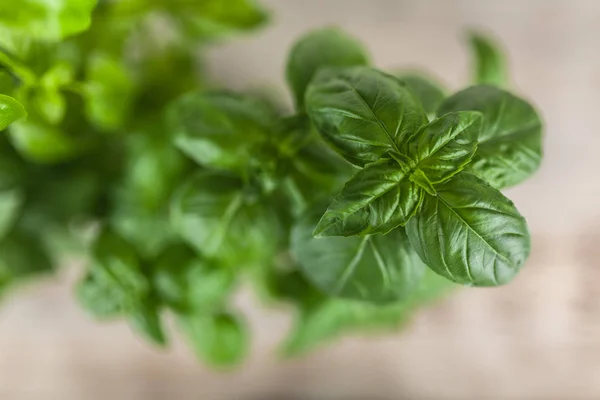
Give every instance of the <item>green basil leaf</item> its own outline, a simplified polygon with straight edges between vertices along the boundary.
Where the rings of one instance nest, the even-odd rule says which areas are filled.
[[[153,285],[161,301],[176,311],[183,313],[205,313],[215,312],[222,308],[231,292],[235,279],[233,271],[223,268],[217,268],[201,258],[187,246],[180,244],[175,244],[166,249],[153,266],[152,271],[152,279]]]
[[[114,298],[118,300],[124,312],[132,312],[139,304],[141,299],[146,299],[150,291],[150,285],[147,278],[142,270],[138,254],[133,246],[119,236],[107,230],[103,230],[92,247],[92,262],[90,266],[90,271],[94,278],[104,285],[108,286]]]
[[[55,89],[41,88],[33,94],[32,102],[40,116],[47,122],[52,125],[55,125],[61,122],[65,115],[66,111],[66,101],[59,91]]]
[[[184,183],[175,195],[171,207],[171,220],[175,229],[183,239],[207,257],[216,258],[229,266],[252,265],[271,259],[278,247],[277,239],[282,237],[276,214],[264,202],[243,191],[244,185],[240,179],[228,174],[212,172],[200,172]]]
[[[14,91],[19,82],[8,70],[0,68],[0,93],[4,93],[4,96],[8,95],[13,94]],[[2,61],[0,57],[0,65],[2,65]]]
[[[110,216],[110,223],[115,232],[131,243],[142,257],[151,259],[155,257],[172,243],[178,241],[178,236],[171,226],[168,208],[166,205],[162,209],[149,211],[144,209],[125,199],[121,198],[125,202],[116,204]]]
[[[39,237],[18,227],[12,231],[0,242],[0,276],[9,276],[13,280],[22,280],[31,277],[52,272],[54,268],[47,251]]]
[[[471,160],[476,150],[479,136],[482,125],[482,115],[478,112],[463,111],[446,114],[434,120],[422,128],[401,147],[401,151],[410,158],[409,166],[413,169],[422,171],[427,180],[433,184],[445,181],[463,169]]]
[[[471,163],[467,166],[467,170],[482,178],[495,187],[499,189],[518,184],[533,174],[539,167],[542,155],[542,123],[535,109],[527,102],[505,91],[489,86],[475,86],[464,90],[448,98],[440,107],[437,115],[441,115],[454,111],[463,111],[470,110],[482,112],[484,118],[477,151]]]
[[[21,0],[18,5],[10,3],[0,3],[0,27],[4,27],[20,34],[43,40],[59,40],[78,33],[87,29],[91,22],[91,14],[96,4],[97,0],[57,0],[53,1],[37,0]]]
[[[161,122],[154,119],[148,119],[146,124],[125,139],[125,158],[121,180],[118,190],[122,196],[117,196],[128,198],[130,203],[135,207],[150,211],[161,209],[170,198],[177,184],[188,170],[190,162],[170,144],[171,136],[163,133],[168,130]]]
[[[94,317],[100,319],[105,319],[114,317],[120,315],[124,312],[121,299],[122,293],[114,286],[107,284],[107,282],[97,279],[93,274],[89,274],[76,285],[75,292],[76,297],[81,306]]]
[[[176,135],[175,142],[178,148],[195,161],[204,166],[228,170],[236,170],[245,169],[256,157],[256,151],[268,141],[272,122],[274,117],[270,110],[262,103],[252,98],[226,93],[190,93],[177,100],[169,107],[168,118],[171,131]]]
[[[434,115],[440,105],[446,96],[446,89],[440,84],[431,78],[422,74],[416,73],[399,73],[394,75],[396,76],[407,85],[407,86],[420,101],[425,112],[429,115]]]
[[[121,0],[112,5],[112,12],[121,18],[139,18],[158,13],[165,14],[173,19],[189,35],[204,37],[214,37],[240,30],[256,28],[268,20],[268,13],[253,0],[231,0],[225,3],[220,0],[204,0],[200,1],[178,0]]]
[[[130,112],[134,88],[133,82],[125,68],[117,59],[107,54],[97,52],[89,57],[86,73],[86,83],[84,87],[84,95],[86,99],[86,112],[90,120],[99,127],[106,130],[114,130],[121,127]]]
[[[9,133],[12,144],[21,155],[28,160],[39,163],[55,163],[67,160],[72,158],[80,152],[81,148],[81,143],[61,129],[38,121],[27,120],[25,121],[20,121],[12,125]]]
[[[170,244],[177,240],[177,235],[171,225],[169,218],[169,201],[176,187],[187,171],[189,160],[170,144],[170,136],[164,134],[164,125],[154,119],[148,119],[149,127],[145,126],[125,138],[125,155],[120,177],[112,201],[114,205],[110,217],[111,226],[121,235],[135,245],[138,251],[143,257],[152,259]]]
[[[9,125],[15,121],[19,119],[24,118],[27,114],[23,105],[13,98],[5,95],[0,94],[0,131],[5,129]]]
[[[0,191],[0,240],[7,235],[12,228],[19,217],[21,209],[24,203],[25,197],[22,189],[7,189]]]
[[[377,162],[369,164],[357,172],[346,184],[343,190],[334,200],[318,223],[314,231],[315,237],[332,236],[349,236],[379,233],[385,234],[397,227],[405,225],[417,210],[422,200],[423,192],[418,185],[409,180],[408,174],[402,170],[395,160],[383,159]]]
[[[495,286],[507,283],[517,274],[529,254],[530,248],[530,239],[525,219],[521,216],[511,201],[487,183],[473,175],[462,172],[442,185],[437,186],[437,196],[426,196],[420,211],[407,225],[407,232],[412,246],[424,262],[437,273],[457,283],[479,286]]]
[[[282,118],[278,121],[274,134],[273,141],[281,157],[292,158],[297,155],[299,151],[306,147],[314,141],[314,137],[310,122],[306,115],[295,115]]]
[[[317,137],[311,144],[305,147],[289,160],[289,168],[286,173],[282,187],[290,202],[289,208],[294,216],[302,214],[308,205],[324,198],[330,198],[341,190],[346,182],[352,175],[354,168],[326,145]]]
[[[204,86],[202,77],[198,72],[198,64],[196,54],[188,52],[185,47],[171,46],[161,51],[155,51],[155,40],[144,37],[145,48],[139,60],[127,69],[135,78],[135,111],[136,115],[151,116],[162,115],[166,105],[179,98],[184,94],[200,89]],[[178,79],[173,79],[176,75]]]
[[[319,213],[311,212],[293,228],[291,236],[291,251],[304,274],[318,287],[324,292],[332,296],[382,303],[399,300],[407,297],[417,287],[425,269],[424,265],[410,247],[403,229],[396,229],[386,235],[372,235],[360,237],[334,237],[314,238],[312,232]]]
[[[154,344],[162,347],[166,345],[167,341],[158,307],[151,298],[145,301],[140,303],[136,308],[129,313],[129,321],[134,330],[142,334]]]
[[[27,168],[22,159],[15,150],[9,141],[6,135],[0,135],[0,190],[5,190],[14,189],[25,184],[26,176],[25,172]]]
[[[145,336],[154,343],[161,346],[166,345],[166,339],[160,318],[158,301],[152,296],[150,283],[142,268],[139,258],[133,246],[117,235],[107,230],[103,230],[92,247],[93,260],[88,274],[78,285],[76,289],[77,298],[84,309],[97,318],[109,318],[125,314],[133,328]]]
[[[14,56],[14,55],[4,51],[5,48],[10,47],[10,43],[6,42],[5,37],[2,37],[2,49],[0,49],[0,66],[4,67],[6,73],[7,71],[12,80],[9,86],[7,82],[3,83],[13,89],[18,83],[22,83],[28,86],[36,84],[38,79],[35,72]],[[16,51],[16,49],[11,49],[12,51]]]
[[[339,67],[363,65],[369,64],[369,58],[362,44],[339,29],[333,28],[325,28],[310,32],[299,39],[293,46],[289,55],[286,70],[286,77],[294,95],[297,109],[302,111],[306,89],[318,70],[324,67]]]
[[[216,367],[224,368],[233,366],[241,362],[248,352],[249,348],[249,333],[246,327],[239,318],[229,314],[220,314],[216,315],[180,315],[179,322],[185,335],[199,358],[211,364]]]
[[[171,5],[171,9],[178,10],[177,15],[181,17],[193,33],[204,36],[215,36],[238,30],[253,29],[265,23],[268,18],[267,12],[263,9],[253,0],[231,0],[224,4],[221,0],[206,0],[199,2],[190,2],[185,1],[176,1]]]
[[[383,305],[316,295],[310,289],[297,293],[301,302],[299,315],[289,335],[285,341],[282,349],[285,356],[296,356],[307,352],[344,334],[365,332],[370,333],[385,331],[396,331],[408,323],[413,315],[419,308],[442,298],[450,292],[456,285],[427,269],[418,289],[406,300]]]
[[[473,82],[479,84],[484,84],[493,85],[501,87],[506,86],[508,80],[508,76],[506,62],[504,55],[499,45],[490,37],[477,32],[470,32],[468,38],[472,56],[473,70]]]
[[[72,65],[65,61],[59,61],[46,71],[42,76],[39,83],[42,87],[56,89],[60,88],[72,82],[74,78],[75,71]]]
[[[325,69],[320,72],[307,90],[306,99],[306,107],[311,120],[323,138],[347,160],[353,164],[361,167],[368,163],[376,161],[388,151],[397,151],[407,136],[411,135],[427,122],[427,117],[420,104],[407,87],[395,78],[368,67],[350,67],[352,68]]]
[[[59,224],[63,230],[76,225],[75,221],[83,222],[98,218],[107,200],[106,184],[112,185],[112,181],[109,172],[102,170],[106,167],[89,154],[86,158],[54,166],[29,166],[27,176],[34,179],[35,185],[28,186],[26,210],[24,216],[32,230],[37,230],[41,226],[52,227]],[[114,163],[115,157],[106,158],[106,149],[100,155],[105,158],[106,163]],[[36,172],[31,176],[31,167],[35,167]],[[47,236],[55,235],[48,232]]]

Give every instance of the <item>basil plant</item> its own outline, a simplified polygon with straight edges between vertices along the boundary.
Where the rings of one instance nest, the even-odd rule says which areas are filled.
[[[251,333],[231,298],[241,285],[250,286],[266,305],[289,304],[296,320],[281,347],[282,355],[300,354],[344,333],[389,330],[402,326],[416,310],[459,286],[499,286],[512,280],[523,266],[531,249],[527,222],[501,190],[522,182],[535,172],[541,163],[542,124],[536,111],[528,102],[509,91],[504,57],[492,39],[474,32],[469,39],[473,57],[473,85],[453,94],[426,75],[413,72],[385,72],[373,66],[364,45],[337,28],[325,28],[308,33],[292,45],[285,72],[295,107],[291,112],[265,96],[218,90],[202,75],[202,49],[226,36],[262,25],[267,13],[250,0],[200,0],[195,2],[156,0],[23,0],[19,6],[0,0],[0,214],[0,293],[35,275],[56,270],[69,256],[86,261],[74,294],[84,310],[97,319],[121,318],[156,345],[165,347],[170,341],[164,318],[170,314],[200,359],[220,368],[238,364],[249,351]]]

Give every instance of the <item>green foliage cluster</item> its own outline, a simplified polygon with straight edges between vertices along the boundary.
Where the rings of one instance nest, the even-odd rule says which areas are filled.
[[[215,90],[201,78],[201,46],[227,34],[258,26],[266,20],[265,12],[250,0],[117,0],[24,0],[18,8],[0,0],[0,129],[6,129],[0,141],[0,289],[43,271],[51,271],[64,253],[79,251],[87,260],[85,275],[75,289],[80,305],[97,318],[123,318],[155,344],[167,345],[164,315],[171,314],[200,358],[217,366],[229,366],[242,360],[249,347],[249,331],[230,299],[241,282],[250,282],[263,301],[288,304],[295,310],[296,322],[282,349],[286,355],[298,354],[346,332],[397,328],[417,309],[448,292],[456,284],[494,287],[512,279],[526,260],[531,245],[525,219],[499,190],[524,181],[538,168],[541,158],[541,122],[535,110],[524,100],[504,90],[506,75],[502,55],[486,36],[472,35],[476,85],[451,95],[437,83],[418,73],[385,73],[371,66],[365,47],[338,29],[320,29],[299,38],[290,53],[285,74],[295,102],[295,112],[286,114],[259,96]]]

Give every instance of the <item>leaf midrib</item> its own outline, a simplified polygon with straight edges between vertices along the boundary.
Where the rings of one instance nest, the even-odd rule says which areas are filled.
[[[367,109],[371,114],[374,118],[376,122],[388,137],[394,149],[399,153],[401,153],[395,141],[381,120],[376,114],[359,92],[353,87],[349,85],[349,89],[354,93]],[[400,126],[402,122],[401,118],[398,125]],[[378,89],[378,95],[379,93],[379,87]]]
[[[214,232],[213,240],[210,241],[211,245],[210,247],[215,247],[210,251],[214,251],[220,247],[223,241],[227,231],[229,227],[232,222],[235,215],[240,208],[243,202],[243,194],[236,194],[227,207],[224,213],[223,213],[221,221],[215,233]]]
[[[361,260],[364,253],[367,242],[371,239],[369,235],[363,237],[358,246],[355,254],[348,265],[346,267],[337,282],[333,290],[333,293],[338,294],[341,292],[348,282],[350,278],[356,269]]]
[[[516,137],[521,135],[536,134],[536,132],[530,130],[537,128],[541,128],[541,122],[537,119],[533,119],[526,124],[512,129],[501,135],[494,135],[487,138],[479,141],[479,147],[490,145],[496,142],[508,140],[511,141]],[[493,129],[496,130],[497,126]]]
[[[512,266],[512,262],[502,254],[496,249],[475,230],[471,225],[467,223],[467,221],[463,219],[461,215],[456,212],[442,197],[438,195],[437,197],[439,201],[445,205],[459,220],[463,222],[465,226],[467,226],[470,231],[484,243],[488,247],[492,250],[496,257],[500,258],[508,264]],[[494,278],[496,286],[498,283],[496,278],[497,274],[497,265],[494,265]],[[468,272],[470,276],[470,271],[468,271]]]

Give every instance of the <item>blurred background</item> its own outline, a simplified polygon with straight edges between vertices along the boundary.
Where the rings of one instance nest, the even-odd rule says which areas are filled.
[[[481,27],[502,40],[508,53],[514,90],[537,105],[545,122],[545,160],[536,176],[508,194],[528,220],[533,237],[533,255],[515,282],[499,289],[472,289],[460,291],[447,300],[422,311],[406,329],[393,335],[348,337],[298,359],[279,360],[275,347],[290,327],[289,309],[263,309],[249,293],[241,292],[236,300],[248,318],[254,335],[251,356],[243,366],[231,372],[216,372],[199,363],[179,340],[168,350],[155,350],[135,336],[124,322],[98,323],[88,318],[72,298],[72,285],[81,272],[77,265],[69,266],[52,279],[33,283],[7,297],[0,308],[0,399],[114,399],[143,400],[183,399],[600,399],[600,248],[595,245],[600,238],[600,184],[596,175],[600,168],[600,136],[594,127],[600,105],[600,54],[598,50],[600,2],[593,0],[261,0],[272,13],[272,23],[264,29],[213,48],[208,52],[207,71],[218,84],[237,90],[269,88],[288,104],[292,101],[284,86],[283,63],[292,42],[308,29],[325,25],[338,25],[367,44],[376,65],[384,69],[400,67],[422,67],[434,73],[453,90],[468,83],[468,56],[464,41],[464,28]]]

